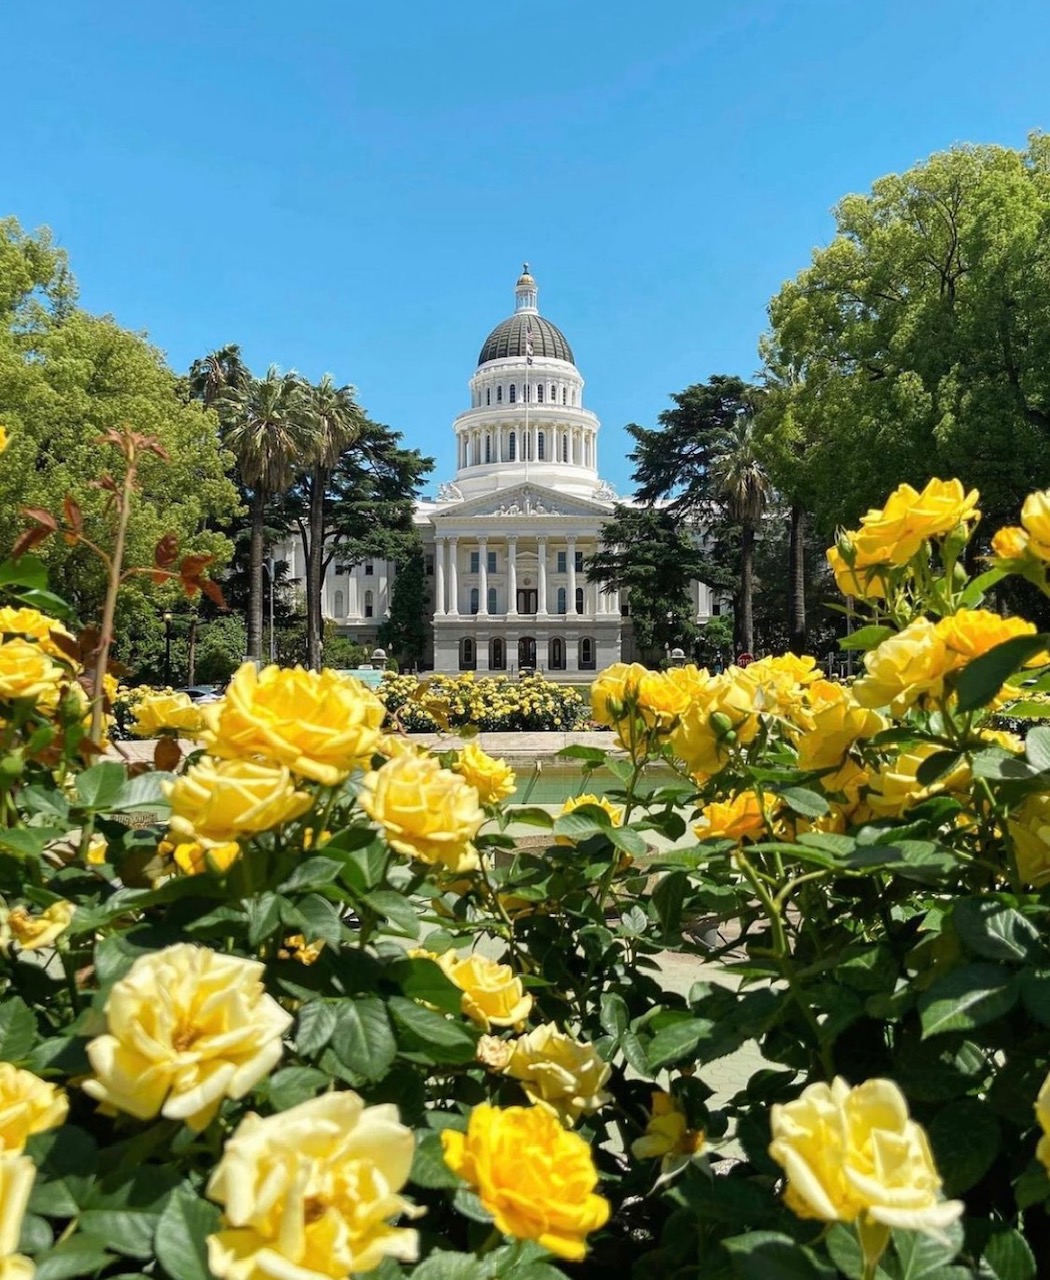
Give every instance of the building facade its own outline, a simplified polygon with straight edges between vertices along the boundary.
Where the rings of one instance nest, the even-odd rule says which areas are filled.
[[[524,668],[540,670],[554,679],[572,679],[634,656],[628,600],[587,582],[582,565],[597,550],[603,525],[618,498],[598,472],[599,419],[583,403],[584,382],[567,339],[558,328],[538,312],[538,286],[526,267],[515,286],[515,311],[488,334],[469,382],[470,406],[454,420],[457,466],[454,478],[417,506],[415,520],[423,541],[429,591],[430,639],[425,666],[439,672],[517,672]],[[395,566],[375,560],[346,569],[334,561],[325,578],[322,609],[341,631],[366,645],[374,643],[390,604]],[[717,607],[706,584],[693,584],[697,621],[706,622]],[[293,580],[301,570],[301,547],[282,548]]]

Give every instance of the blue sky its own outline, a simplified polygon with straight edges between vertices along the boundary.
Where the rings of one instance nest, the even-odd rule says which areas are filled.
[[[669,393],[717,372],[753,373],[768,299],[830,237],[835,200],[958,140],[1023,145],[1029,130],[1050,127],[1050,25],[1038,0],[995,6],[970,0],[655,0],[651,4],[589,0],[407,0],[382,6],[354,0],[168,0],[164,5],[128,0],[40,0],[4,6],[0,69],[9,120],[0,137],[0,209],[32,227],[47,223],[69,252],[85,306],[149,333],[177,369],[224,342],[237,341],[259,372],[270,362],[355,383],[368,410],[439,461],[435,481],[454,470],[451,419],[468,404],[466,382],[487,331],[510,311],[519,263],[527,257],[540,284],[540,310],[566,331],[588,384],[585,402],[601,416],[600,468],[622,491],[630,488],[625,422],[653,424]]]

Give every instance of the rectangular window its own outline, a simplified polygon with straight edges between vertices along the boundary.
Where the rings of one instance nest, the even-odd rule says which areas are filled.
[[[558,551],[556,554],[556,572],[561,574],[567,572],[567,556],[565,551]]]
[[[494,574],[497,570],[497,552],[490,549],[487,553],[487,571]]]
[[[374,565],[372,561],[366,561],[364,571],[366,576],[374,576]]]
[[[584,553],[578,549],[575,553],[575,569],[577,573],[582,572],[583,570]]]
[[[335,567],[335,572],[336,576],[345,576],[347,572],[347,568],[346,565],[337,563]]]
[[[425,568],[426,576],[430,577],[434,575],[434,558],[431,554],[425,557]]]
[[[470,573],[475,574],[479,572],[479,551],[470,551]]]

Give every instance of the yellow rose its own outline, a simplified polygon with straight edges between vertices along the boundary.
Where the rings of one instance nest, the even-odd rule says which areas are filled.
[[[8,433],[4,427],[0,424],[0,453],[3,453],[7,448],[10,442],[10,438]]]
[[[205,709],[207,729],[202,738],[209,751],[226,758],[259,757],[289,767],[294,774],[330,786],[338,784],[356,767],[368,767],[379,742],[385,708],[382,702],[360,682],[329,669],[317,673],[296,667],[287,671],[272,665],[258,672],[252,663],[246,663],[233,675],[223,700]]]
[[[323,939],[308,943],[304,935],[300,934],[294,934],[285,938],[283,945],[278,952],[279,958],[294,960],[306,966],[314,964],[321,957],[325,944]]]
[[[365,775],[358,801],[362,809],[383,828],[389,843],[396,851],[430,864],[438,864],[456,872],[477,870],[481,864],[472,842],[485,818],[479,803],[477,790],[456,773],[443,769],[434,757],[404,757],[392,758],[378,770]]]
[[[0,926],[0,949],[6,953],[12,940],[18,943],[21,950],[28,951],[50,946],[68,929],[76,909],[72,903],[61,900],[53,903],[38,915],[32,917],[26,907],[17,907],[9,911]]]
[[[4,1280],[32,1280],[35,1273],[35,1265],[30,1259],[16,1252],[21,1234],[23,1222],[37,1169],[32,1159],[19,1153],[3,1152],[0,1156],[0,1277]]]
[[[72,665],[72,659],[52,637],[56,635],[75,645],[75,639],[62,623],[32,608],[5,606],[0,608],[0,634],[7,636],[18,636],[35,641],[43,651],[53,657]]]
[[[461,956],[450,950],[438,955],[427,952],[414,952],[433,960],[462,992],[462,1012],[485,1031],[494,1026],[514,1026],[524,1021],[532,1009],[533,997],[525,992],[521,980],[508,965],[491,960],[477,953]]]
[[[616,732],[620,744],[628,751],[631,747],[631,736],[630,723],[634,719],[633,710],[640,680],[648,674],[647,668],[638,663],[628,664],[622,662],[613,664],[600,673],[591,685],[591,702],[593,718],[597,723],[608,726]]]
[[[132,731],[140,737],[153,737],[165,731],[173,731],[185,737],[193,738],[199,736],[204,727],[203,708],[194,703],[186,693],[168,692],[164,693],[148,693],[137,701],[133,709],[135,720]]]
[[[301,815],[311,807],[313,800],[308,793],[296,790],[289,770],[284,767],[244,760],[217,760],[204,756],[183,775],[165,786],[172,808],[169,824],[171,831],[183,840],[219,844],[234,841],[239,837],[270,829]]]
[[[689,1128],[686,1116],[675,1098],[666,1092],[657,1090],[652,1095],[650,1118],[644,1135],[633,1142],[631,1148],[632,1155],[637,1159],[659,1158],[664,1160],[668,1157],[681,1156],[691,1156],[703,1149],[704,1133]]]
[[[1026,499],[1021,510],[1021,522],[1029,538],[1028,547],[1039,559],[1050,560],[1050,490],[1030,494]]]
[[[223,1206],[224,1228],[207,1238],[209,1270],[221,1280],[338,1280],[372,1271],[389,1256],[401,1262],[414,1262],[418,1255],[417,1232],[389,1225],[393,1219],[416,1212],[399,1193],[409,1177],[415,1146],[413,1132],[400,1123],[397,1107],[389,1103],[367,1107],[356,1093],[348,1090],[328,1093],[263,1119],[249,1112],[229,1140],[207,1187],[207,1196]]]
[[[897,566],[904,565],[919,552],[926,539],[951,533],[961,526],[976,522],[980,514],[976,506],[979,496],[976,490],[966,492],[959,480],[943,481],[932,478],[920,493],[907,484],[900,485],[889,497],[881,510],[872,509],[861,519],[861,527],[853,539],[860,560],[870,563],[884,559]]]
[[[1043,1132],[1036,1149],[1036,1157],[1047,1169],[1050,1174],[1050,1075],[1048,1075],[1041,1087],[1035,1105],[1035,1110],[1038,1123]]]
[[[991,545],[994,557],[1004,561],[1023,560],[1029,547],[1029,536],[1023,528],[1015,526],[1007,526],[998,530],[992,538]]]
[[[898,715],[920,700],[938,697],[943,691],[944,677],[953,667],[954,657],[949,653],[937,626],[925,618],[920,617],[864,655],[864,662],[867,674],[859,679],[852,688],[859,705],[870,708],[889,707],[893,713]]]
[[[560,811],[562,815],[570,813],[585,805],[593,805],[604,811],[609,816],[612,827],[618,827],[623,825],[625,810],[623,806],[616,805],[605,796],[598,796],[591,793],[566,798]],[[566,836],[557,836],[555,842],[560,845],[567,846],[573,844],[573,840]]]
[[[852,1089],[839,1077],[831,1084],[819,1083],[808,1086],[794,1102],[772,1106],[770,1156],[784,1169],[787,1179],[784,1201],[798,1217],[826,1221],[856,1222],[867,1259],[879,1257],[893,1227],[909,1229],[937,1236],[958,1219],[963,1210],[963,1202],[940,1200],[941,1183],[923,1128],[910,1118],[906,1100],[895,1083],[875,1078]]]
[[[63,669],[54,662],[42,645],[15,638],[0,643],[0,700],[30,699],[57,702],[59,686],[67,677]]]
[[[1030,795],[1025,799],[1014,816],[1007,820],[1008,830],[1014,844],[1018,873],[1024,882],[1038,889],[1050,882],[1050,793],[1038,792]]]
[[[581,1115],[594,1112],[610,1101],[611,1096],[603,1088],[612,1072],[609,1064],[603,1061],[591,1044],[577,1041],[551,1023],[546,1023],[514,1041],[510,1059],[504,1073],[520,1082],[531,1102],[552,1112],[566,1125],[574,1125]]]
[[[1005,617],[990,611],[979,609],[964,609],[939,621],[936,625],[937,632],[945,644],[953,668],[959,668],[1004,642],[1017,636],[1035,634],[1037,629],[1033,624],[1017,617]],[[1028,665],[1041,665],[1050,659],[1045,653],[1033,658]]]
[[[447,1166],[475,1190],[501,1232],[516,1239],[534,1240],[556,1256],[580,1262],[586,1254],[586,1236],[606,1224],[611,1209],[607,1201],[595,1193],[598,1178],[589,1146],[580,1136],[564,1129],[555,1117],[539,1108],[498,1108],[483,1103],[472,1110],[466,1134],[445,1128],[440,1134]]]
[[[870,600],[884,598],[886,594],[885,580],[892,568],[888,562],[880,560],[864,564],[855,544],[856,532],[842,532],[839,540],[845,542],[852,558],[852,564],[838,545],[827,548],[826,558],[835,578],[837,588],[844,596]]]
[[[482,750],[476,743],[470,742],[461,751],[452,769],[477,790],[480,802],[484,804],[494,804],[510,797],[516,789],[516,780],[514,772],[503,759],[495,759]]]
[[[105,864],[108,847],[108,842],[105,836],[95,833],[89,840],[85,858],[87,864],[96,866]]]
[[[957,793],[964,797],[972,780],[972,773],[963,759],[949,772],[924,788],[918,783],[917,772],[925,760],[943,750],[940,745],[928,742],[919,742],[899,754],[894,761],[884,763],[871,780],[871,787],[867,799],[872,810],[878,815],[895,816],[935,795],[946,792]]]
[[[202,874],[210,870],[223,873],[241,856],[241,847],[237,841],[220,842],[195,840],[160,841],[158,853],[170,856],[180,871],[187,875]]]
[[[775,796],[765,796],[763,805],[755,791],[749,790],[737,794],[726,802],[711,802],[703,807],[701,819],[693,825],[693,830],[699,840],[719,837],[732,839],[740,843],[750,840],[761,840],[769,834],[769,827],[777,806]]]
[[[717,774],[727,763],[732,746],[751,742],[758,731],[760,721],[755,708],[756,684],[747,678],[746,670],[733,666],[714,677],[690,665],[669,673],[688,694],[688,707],[670,736],[671,748],[694,775],[707,776]]]
[[[20,1153],[29,1137],[62,1124],[68,1112],[68,1099],[63,1091],[26,1070],[22,1070],[7,1062],[0,1062],[0,1150],[4,1153]]]
[[[125,977],[113,985],[104,1007],[109,1032],[91,1040],[86,1051],[95,1076],[82,1084],[86,1093],[106,1106],[148,1120],[159,1114],[201,1131],[213,1119],[224,1097],[242,1098],[279,1062],[282,1052],[282,1038],[293,1018],[263,989],[263,963],[222,954],[200,946],[180,943],[136,959]]]
[[[886,720],[876,712],[859,704],[847,686],[826,680],[817,680],[808,691],[811,729],[800,738],[798,749],[798,766],[805,770],[824,770],[841,766],[848,750],[857,741],[872,737],[886,727]],[[837,789],[825,778],[824,785],[829,790]]]

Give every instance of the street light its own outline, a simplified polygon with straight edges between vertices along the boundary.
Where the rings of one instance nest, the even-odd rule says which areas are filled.
[[[271,665],[276,663],[276,653],[274,623],[275,560],[273,556],[268,556],[264,561],[264,566],[267,570],[269,585],[269,660]]]
[[[173,615],[171,612],[165,612],[163,616],[165,627],[165,646],[164,673],[163,677],[165,686],[170,686],[171,678],[171,650]]]

